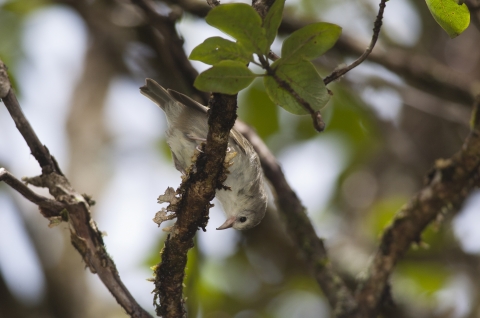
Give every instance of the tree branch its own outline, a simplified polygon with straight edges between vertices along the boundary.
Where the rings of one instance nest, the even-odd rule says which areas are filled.
[[[47,198],[37,194],[34,192],[26,185],[16,178],[10,173],[3,168],[0,168],[0,181],[2,181],[9,185],[11,188],[15,190],[28,200],[33,203],[39,206],[41,212],[44,217],[49,218],[56,217],[60,216],[60,212],[66,208],[62,203]]]
[[[208,121],[209,129],[204,149],[195,162],[195,166],[177,190],[177,194],[181,194],[181,199],[176,205],[177,221],[167,238],[162,254],[162,260],[155,270],[155,293],[160,301],[160,306],[157,306],[157,315],[165,318],[186,317],[186,313],[182,296],[183,282],[188,250],[194,246],[193,239],[199,227],[204,229],[208,220],[208,213],[211,206],[210,201],[214,198],[216,189],[220,189],[222,184],[223,164],[225,158],[230,131],[234,124],[236,117],[236,110],[237,106],[236,95],[213,94],[209,103],[210,108]]]
[[[381,0],[379,5],[379,9],[374,25],[372,38],[370,44],[360,57],[348,66],[334,71],[334,72],[325,78],[324,81],[325,85],[326,85],[335,80],[339,78],[354,68],[359,65],[369,56],[373,49],[376,43],[381,29],[384,10],[386,5],[387,0]]]
[[[477,97],[472,118],[472,130],[461,149],[458,153],[448,160],[438,160],[427,176],[427,183],[396,215],[390,226],[384,231],[379,248],[370,266],[366,280],[360,286],[356,295],[361,317],[373,317],[381,304],[382,297],[387,287],[387,281],[397,262],[407,251],[412,243],[420,241],[422,232],[430,222],[434,220],[438,214],[445,210],[458,209],[472,190],[480,185],[480,117],[477,111],[480,103],[480,97]]]
[[[24,178],[24,181],[36,186],[48,188],[51,195],[55,197],[55,201],[46,199],[35,194],[3,169],[0,172],[0,179],[8,184],[31,201],[39,205],[44,216],[46,209],[50,209],[55,213],[60,210],[65,212],[61,217],[68,220],[72,244],[80,254],[92,273],[96,273],[118,302],[130,316],[141,318],[152,317],[146,311],[141,308],[121,281],[115,264],[108,254],[103,242],[102,235],[91,218],[88,201],[73,189],[66,178],[61,172],[53,157],[49,153],[47,148],[43,146],[21,110],[8,78],[6,66],[0,60],[0,96],[11,115],[33,154],[42,168],[42,175],[31,178]]]

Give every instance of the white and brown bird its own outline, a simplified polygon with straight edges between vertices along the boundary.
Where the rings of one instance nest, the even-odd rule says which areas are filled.
[[[216,190],[216,196],[221,203],[228,219],[217,230],[226,229],[232,227],[238,230],[245,230],[257,226],[265,215],[267,200],[263,174],[258,156],[250,143],[236,130],[232,128],[228,144],[229,150],[237,153],[233,160],[233,164],[229,169],[229,173],[224,183],[232,190]],[[142,94],[146,96],[159,106],[166,114],[168,128],[166,132],[167,142],[171,150],[176,169],[184,173],[191,164],[195,150],[201,142],[205,141],[208,133],[207,112],[208,108],[202,105],[185,95],[172,90],[166,90],[152,79],[146,79],[146,85],[140,88]]]

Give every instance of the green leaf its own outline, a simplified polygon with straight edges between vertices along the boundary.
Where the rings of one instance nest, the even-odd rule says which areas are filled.
[[[249,51],[253,53],[264,54],[268,50],[267,40],[265,35],[265,31],[262,27],[262,19],[252,7],[246,4],[240,3],[232,3],[230,4],[224,4],[216,7],[210,11],[205,19],[208,24],[235,38]]]
[[[212,37],[207,39],[201,44],[194,48],[189,57],[192,60],[197,60],[207,64],[213,65],[225,60],[229,60],[238,61],[247,64],[253,59],[252,54],[245,49],[242,45],[225,39],[220,37]]]
[[[330,97],[322,79],[311,62],[304,60],[294,64],[283,64],[281,58],[271,65],[277,77],[285,83],[288,83],[295,93],[309,104],[313,110],[320,110],[328,101]],[[292,94],[282,87],[273,76],[265,76],[264,83],[267,93],[274,102],[288,111],[294,114],[301,115],[310,114]]]
[[[341,33],[342,28],[334,24],[320,22],[308,25],[292,33],[284,42],[282,48],[282,59],[286,62],[290,63],[298,61],[303,58],[309,60],[316,58],[322,55],[334,45],[338,39]]]
[[[448,34],[452,39],[460,34],[469,26],[470,20],[470,13],[465,3],[460,5],[454,0],[426,0],[427,5],[431,13],[436,21]]]
[[[222,61],[199,75],[195,80],[194,85],[197,89],[208,92],[215,92],[234,95],[251,84],[251,82],[258,76],[251,72],[244,63],[235,61]]]
[[[285,0],[276,0],[269,10],[263,22],[263,27],[265,30],[267,42],[268,49],[273,42],[277,34],[278,29],[282,20],[284,6]]]

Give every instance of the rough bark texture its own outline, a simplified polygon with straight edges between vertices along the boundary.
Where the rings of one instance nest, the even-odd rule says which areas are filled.
[[[205,147],[196,160],[195,167],[176,192],[181,195],[181,199],[176,208],[177,221],[166,241],[162,254],[162,261],[155,271],[155,287],[161,304],[157,308],[157,315],[167,318],[180,317],[186,316],[182,294],[183,288],[183,282],[188,250],[193,247],[193,239],[198,228],[204,228],[208,219],[208,213],[210,206],[210,202],[214,197],[216,189],[222,187],[220,178],[223,171],[223,162],[225,158],[230,131],[235,122],[237,105],[236,96],[214,94],[210,100],[209,122],[209,130]]]

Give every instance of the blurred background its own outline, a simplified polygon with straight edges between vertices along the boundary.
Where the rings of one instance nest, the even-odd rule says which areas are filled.
[[[181,174],[175,170],[164,138],[165,118],[162,111],[138,92],[147,76],[203,102],[208,97],[191,86],[196,72],[209,67],[201,63],[189,63],[184,56],[208,37],[220,34],[202,20],[209,9],[205,2],[190,0],[155,1],[156,25],[143,10],[127,0],[0,0],[0,58],[9,66],[10,76],[26,116],[77,191],[91,195],[97,201],[92,213],[101,231],[106,231],[105,242],[123,280],[138,302],[153,314],[152,267],[160,261],[159,253],[166,235],[151,219],[160,208],[155,199],[169,186],[178,187]],[[320,135],[313,130],[310,118],[292,115],[271,103],[259,81],[239,94],[239,118],[254,127],[279,160],[289,181],[305,205],[319,236],[324,238],[336,268],[351,286],[362,276],[376,248],[380,233],[396,212],[422,185],[424,176],[437,158],[447,158],[459,150],[467,133],[473,93],[480,91],[480,35],[475,11],[472,15],[472,24],[463,34],[453,40],[436,24],[423,1],[401,0],[387,2],[381,38],[369,60],[329,87],[334,95],[322,113],[328,127]],[[207,232],[198,232],[195,249],[190,250],[185,292],[190,317],[250,318],[263,317],[329,317],[328,304],[289,238],[271,195],[267,216],[260,226],[246,232],[214,230],[226,219],[218,203],[211,211]],[[70,243],[69,232],[64,224],[51,229],[35,207],[5,185],[0,183],[0,317],[64,317],[127,317],[97,277],[90,273]],[[422,235],[426,245],[412,248],[398,266],[391,280],[396,307],[384,317],[480,317],[480,193],[473,193],[460,211],[445,213]],[[279,54],[282,40],[292,31],[308,22],[325,21],[342,26],[344,35],[334,48],[315,62],[322,77],[359,56],[369,42],[379,2],[374,0],[288,0],[280,33],[273,47]],[[0,105],[0,164],[17,177],[38,175],[41,171],[4,107]],[[46,196],[46,189],[34,189]]]

